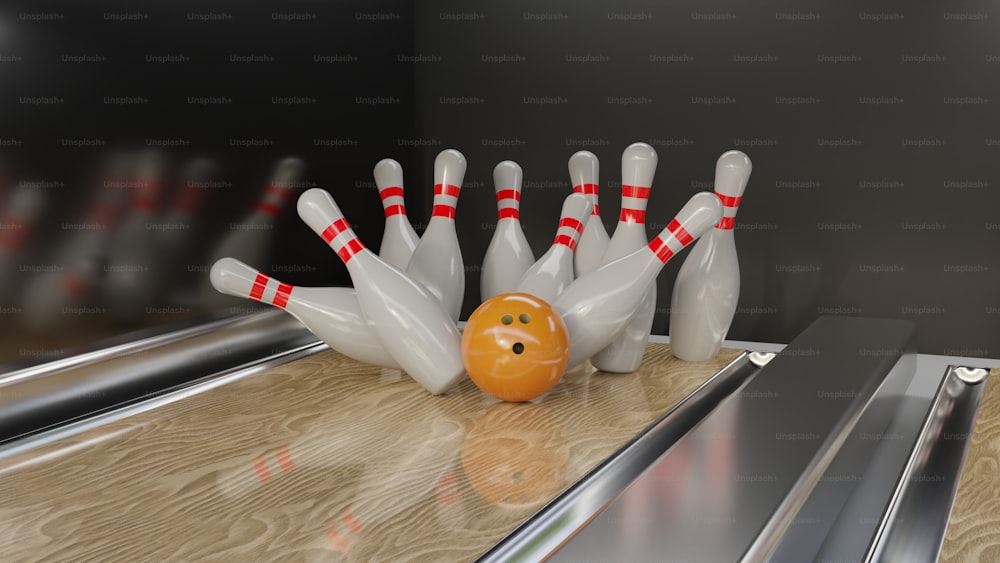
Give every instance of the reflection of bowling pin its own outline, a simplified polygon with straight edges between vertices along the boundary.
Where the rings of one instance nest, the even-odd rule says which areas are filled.
[[[240,222],[229,224],[230,230],[209,255],[207,259],[211,262],[223,257],[233,257],[247,263],[260,264],[268,262],[270,258],[270,250],[275,235],[272,229],[303,178],[305,167],[304,161],[297,158],[285,158],[279,162],[269,184],[252,212]],[[230,299],[215,291],[210,285],[206,284],[202,291],[203,303],[210,308],[219,308],[231,303]]]
[[[397,446],[389,457],[370,464],[357,487],[353,500],[340,515],[333,520],[326,530],[327,539],[332,547],[341,552],[350,552],[361,560],[383,560],[386,556],[378,551],[382,543],[365,545],[366,530],[375,531],[373,539],[382,540],[377,531],[384,524],[389,524],[397,515],[427,499],[432,499],[435,505],[448,501],[448,496],[439,496],[443,484],[447,486],[448,475],[454,476],[453,466],[465,434],[465,427],[452,417],[438,411],[426,419],[430,422],[411,424],[405,435],[396,440]]]
[[[457,150],[449,149],[438,154],[434,166],[434,192],[432,216],[414,251],[406,270],[407,274],[422,284],[442,302],[453,321],[457,321],[461,312],[465,289],[465,277],[464,264],[455,227],[456,206],[467,166],[465,157]]]
[[[22,255],[24,247],[30,240],[31,232],[45,205],[45,195],[40,189],[23,185],[10,195],[3,208],[0,217],[0,303],[6,303],[16,289],[17,273],[15,263],[18,257]]]
[[[752,169],[751,161],[744,153],[734,150],[723,154],[717,161],[714,192],[724,205],[724,215],[717,225],[696,244],[679,271],[673,289],[669,327],[670,343],[673,354],[682,360],[701,361],[716,357],[734,317],[740,292],[740,276],[733,231],[735,216]]]
[[[645,227],[645,215],[650,188],[657,165],[657,154],[652,147],[644,143],[635,143],[626,148],[622,156],[622,194],[620,218],[603,260],[604,265],[638,250],[648,243]],[[638,369],[645,351],[656,309],[656,281],[649,285],[647,293],[628,325],[612,342],[609,346],[591,358],[591,363],[599,370],[617,373],[629,373]]]
[[[574,252],[584,227],[583,221],[591,214],[592,204],[588,197],[581,194],[571,194],[564,201],[555,239],[549,250],[533,265],[529,269],[519,281],[515,291],[531,294],[549,303],[553,302],[574,279],[574,267],[573,262]]]
[[[346,265],[354,284],[361,309],[382,345],[403,369],[433,394],[442,394],[461,381],[465,373],[461,355],[461,337],[455,324],[438,300],[422,285],[380,259],[359,241],[330,195],[322,189],[309,189],[298,200],[298,211],[302,220],[336,251]]]
[[[401,164],[392,159],[383,159],[375,165],[373,173],[385,213],[385,225],[379,255],[385,261],[401,270],[405,269],[419,240],[406,214],[403,186],[403,176]]]
[[[348,357],[374,365],[398,369],[398,365],[380,344],[363,315],[354,289],[335,287],[322,288],[298,287],[281,282],[255,270],[243,263],[231,258],[222,258],[213,265],[210,274],[211,283],[219,292],[273,305],[287,311],[333,349]]]
[[[114,318],[121,322],[137,322],[145,313],[145,308],[153,302],[166,281],[158,245],[159,235],[152,227],[159,213],[158,206],[161,200],[165,160],[163,153],[157,150],[150,150],[137,157],[134,179],[134,192],[131,199],[131,211],[115,234],[109,251],[105,277],[101,285],[102,299]]]
[[[602,265],[602,260],[610,241],[606,228],[600,218],[598,198],[599,161],[595,155],[587,151],[579,151],[571,156],[568,162],[569,173],[574,192],[586,194],[590,199],[593,205],[592,214],[587,220],[576,251],[574,260],[576,276],[579,277],[596,269]]]
[[[513,291],[521,278],[534,262],[533,254],[521,226],[519,212],[523,174],[519,165],[511,161],[503,161],[496,165],[493,173],[498,211],[497,225],[484,258],[481,273],[481,300],[484,301],[496,295]]]
[[[715,195],[703,192],[692,197],[663,231],[646,246],[635,252],[603,266],[573,282],[553,304],[554,309],[562,316],[570,338],[570,369],[606,347],[627,324],[647,293],[648,285],[653,282],[669,259],[718,222],[722,215],[722,205]]]

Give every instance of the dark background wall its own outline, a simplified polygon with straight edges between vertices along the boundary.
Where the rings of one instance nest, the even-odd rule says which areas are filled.
[[[730,338],[786,342],[821,313],[916,319],[923,353],[1000,357],[999,209],[1000,113],[1000,16],[987,1],[944,5],[696,2],[322,2],[0,2],[0,203],[21,188],[41,191],[46,206],[34,224],[10,229],[18,221],[0,217],[6,235],[31,233],[8,262],[0,303],[3,360],[55,357],[96,338],[202,314],[211,308],[197,298],[213,246],[253,207],[279,158],[296,155],[308,164],[299,188],[316,184],[330,189],[366,244],[377,249],[382,229],[381,209],[369,172],[378,159],[391,156],[404,163],[410,217],[420,231],[429,212],[432,163],[436,152],[454,146],[470,161],[457,218],[468,272],[465,315],[478,304],[478,270],[496,219],[491,173],[496,162],[512,158],[525,169],[522,223],[538,257],[554,235],[560,203],[570,190],[565,161],[576,150],[588,149],[601,158],[602,215],[611,231],[619,212],[620,151],[635,140],[651,143],[661,158],[647,214],[652,237],[694,192],[711,189],[715,158],[733,147],[748,153],[755,166],[736,225],[744,289]],[[46,271],[60,268],[58,249],[83,235],[72,227],[99,194],[109,164],[124,153],[133,163],[152,150],[163,158],[162,184],[177,191],[192,159],[209,159],[216,167],[201,214],[184,229],[186,256],[141,320],[117,323],[96,294],[85,309],[71,308],[57,330],[26,332],[23,290]],[[348,285],[344,267],[296,217],[291,205],[274,226],[272,252],[256,267],[288,282],[306,285]],[[683,254],[661,273],[655,332],[667,331],[670,291]]]

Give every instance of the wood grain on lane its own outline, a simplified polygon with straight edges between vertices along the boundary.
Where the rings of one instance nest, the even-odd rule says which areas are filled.
[[[490,399],[467,380],[449,395],[433,397],[402,373],[357,363],[331,350],[0,460],[0,560],[7,561],[186,561],[469,560],[486,550],[544,504],[614,452],[735,357],[739,351],[725,349],[715,361],[685,363],[672,357],[667,345],[651,344],[639,373],[611,374],[579,370],[569,373],[546,397],[533,403],[507,404]]]

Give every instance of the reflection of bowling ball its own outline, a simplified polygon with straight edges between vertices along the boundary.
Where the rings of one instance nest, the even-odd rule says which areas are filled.
[[[569,355],[569,342],[566,328],[561,318],[545,301],[525,293],[505,293],[487,300],[474,311],[466,323],[462,338],[462,357],[467,372],[475,384],[486,393],[503,401],[518,402],[531,400],[550,390],[564,374]]]
[[[535,508],[555,496],[565,485],[569,451],[560,424],[539,404],[495,403],[475,419],[463,442],[461,455],[462,464],[467,480],[480,497],[493,505],[511,509]]]

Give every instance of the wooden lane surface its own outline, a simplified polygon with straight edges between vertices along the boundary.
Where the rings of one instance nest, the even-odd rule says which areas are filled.
[[[986,388],[980,406],[941,551],[940,561],[1000,561],[1000,369],[992,369],[986,383]]]
[[[363,365],[328,351],[0,460],[0,561],[187,561],[470,560],[485,551],[544,504],[602,461],[740,353],[725,349],[716,360],[694,364],[676,360],[665,344],[651,344],[641,369],[633,374],[609,374],[579,369],[570,373],[541,401],[521,404],[500,403],[484,395],[468,380],[449,395],[434,398],[398,371]]]

